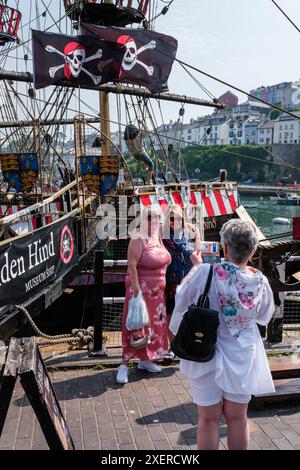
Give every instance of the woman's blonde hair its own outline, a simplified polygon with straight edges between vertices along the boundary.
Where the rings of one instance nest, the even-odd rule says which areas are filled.
[[[178,205],[173,204],[173,205],[168,206],[168,208],[165,215],[163,226],[163,230],[162,235],[164,239],[169,239],[170,237],[170,219],[171,213],[174,214],[175,219],[177,217],[182,219],[182,227],[184,228],[185,226],[183,209]]]
[[[161,216],[161,210],[158,206],[154,205],[152,205],[144,207],[140,215],[140,232],[147,233],[148,231],[148,226],[149,222],[148,220],[148,216],[154,217],[157,216]]]

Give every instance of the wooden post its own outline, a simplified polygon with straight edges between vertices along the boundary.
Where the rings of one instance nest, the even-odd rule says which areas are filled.
[[[102,356],[106,354],[103,348],[103,341],[102,337],[103,333],[103,280],[104,258],[104,254],[103,250],[95,250],[94,273],[94,334],[94,338],[93,349],[89,354],[95,356]]]
[[[109,140],[103,135],[108,135],[106,136],[110,137],[109,108],[109,94],[105,92],[100,92],[100,105],[101,121],[100,125],[101,131],[101,155],[104,156],[109,156],[110,154],[110,144]]]
[[[103,136],[106,135],[110,138],[110,125],[109,121],[110,117],[109,108],[109,94],[106,92],[100,92],[100,115],[101,137],[101,152],[102,156],[110,156],[110,142]],[[113,4],[113,0],[104,0],[103,4]]]

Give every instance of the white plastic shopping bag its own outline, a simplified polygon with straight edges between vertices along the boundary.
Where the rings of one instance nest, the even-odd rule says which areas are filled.
[[[129,301],[128,306],[128,314],[126,320],[126,327],[129,331],[133,330],[137,330],[149,325],[149,317],[146,305],[144,299],[143,300],[141,289],[136,297],[132,297]]]

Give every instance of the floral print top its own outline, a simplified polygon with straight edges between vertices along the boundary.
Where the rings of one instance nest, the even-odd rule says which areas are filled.
[[[262,295],[263,276],[261,272],[254,268],[250,267],[243,269],[229,262],[222,262],[224,263],[214,265],[215,278],[215,282],[220,310],[223,315],[224,320],[230,332],[233,337],[238,337],[242,330],[246,329],[251,324],[256,316],[258,306],[261,301]]]

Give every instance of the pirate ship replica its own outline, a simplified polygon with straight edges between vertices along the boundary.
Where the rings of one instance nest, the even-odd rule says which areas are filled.
[[[32,315],[40,313],[54,302],[70,284],[77,285],[81,282],[75,276],[89,270],[90,255],[97,246],[105,250],[109,259],[126,260],[128,240],[127,226],[143,208],[153,204],[159,207],[163,217],[169,204],[177,204],[183,207],[189,220],[198,225],[205,241],[218,241],[220,229],[225,221],[234,217],[251,219],[240,204],[237,183],[227,180],[226,170],[222,170],[218,179],[208,182],[181,182],[174,169],[169,152],[156,126],[150,104],[152,99],[159,101],[166,100],[210,107],[217,110],[224,106],[217,100],[210,101],[172,94],[166,91],[166,83],[176,52],[176,39],[152,32],[150,8],[154,2],[147,0],[134,1],[64,0],[63,7],[75,36],[33,31],[34,59],[34,73],[0,70],[0,84],[5,101],[6,119],[0,126],[4,131],[0,156],[2,175],[0,198],[0,294],[0,338],[6,339],[23,324],[23,318],[15,304],[24,303]],[[110,133],[109,95],[116,94],[118,107],[122,96],[131,96],[131,113],[125,97],[127,123],[140,120],[151,123],[150,139],[155,135],[162,148],[157,163],[159,184],[136,186],[121,148],[113,142]],[[275,292],[300,289],[300,281],[290,286],[279,276],[276,263],[286,260],[287,255],[299,254],[299,241],[293,241],[271,244],[258,229],[260,244],[255,262],[268,276]],[[20,38],[21,13],[2,0],[0,4],[0,45],[3,58],[25,41]],[[80,109],[84,104],[80,93],[88,89],[100,92],[100,114],[89,115]],[[62,126],[74,125],[74,147],[67,149],[65,143],[59,143],[59,132]],[[81,104],[70,117],[65,116],[76,91],[76,100]],[[13,104],[13,99],[30,117],[21,121]],[[104,274],[114,280],[123,270],[105,269]],[[28,88],[25,102],[16,84],[24,82]],[[50,97],[42,100],[39,89],[45,87],[51,90]],[[281,322],[274,323],[275,336],[280,334]],[[114,209],[113,216],[104,211],[109,203]],[[38,18],[47,16],[48,10],[41,12],[36,8]],[[55,187],[54,181],[59,173],[60,188]],[[111,222],[115,222],[116,232],[111,236]],[[126,27],[133,24],[143,25],[138,29]],[[25,53],[24,60],[27,71],[28,57]]]

